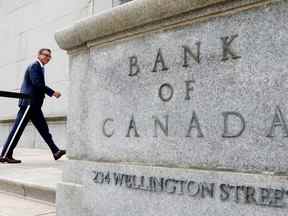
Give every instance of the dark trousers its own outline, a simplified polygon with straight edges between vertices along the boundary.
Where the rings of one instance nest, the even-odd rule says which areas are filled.
[[[18,142],[23,132],[29,121],[30,119],[36,128],[42,137],[48,145],[53,154],[57,152],[59,149],[55,144],[52,138],[52,135],[50,134],[48,126],[43,114],[41,107],[35,107],[28,105],[30,106],[21,106],[11,131],[3,147],[1,155],[2,157],[6,157],[11,158],[13,154],[13,151],[17,145]]]

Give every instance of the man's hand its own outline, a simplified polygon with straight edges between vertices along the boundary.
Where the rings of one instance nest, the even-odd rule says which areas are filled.
[[[57,91],[55,91],[52,96],[53,96],[57,98],[59,98],[61,95],[61,93]]]

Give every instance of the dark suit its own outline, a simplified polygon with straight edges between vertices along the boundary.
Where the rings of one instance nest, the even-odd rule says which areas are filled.
[[[32,122],[48,145],[53,154],[59,150],[53,141],[52,136],[49,132],[48,126],[41,109],[44,101],[45,94],[52,96],[54,92],[53,90],[45,85],[45,79],[44,68],[42,68],[39,62],[35,61],[27,67],[24,78],[21,88],[21,93],[29,95],[31,99],[20,99],[18,104],[20,108],[16,118],[15,122],[9,135],[3,147],[1,155],[3,157],[12,157],[14,148],[15,148],[29,120],[33,121]]]
[[[43,103],[45,95],[45,93],[51,97],[53,95],[54,91],[50,88],[45,85],[45,79],[44,72],[39,62],[35,61],[34,63],[30,64],[26,70],[21,88],[21,93],[27,94],[28,95],[32,98],[30,102],[29,99],[20,99],[19,102],[19,106],[26,106],[29,104],[37,107],[41,107]]]

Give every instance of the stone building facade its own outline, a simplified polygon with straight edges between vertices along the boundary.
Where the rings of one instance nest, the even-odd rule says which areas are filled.
[[[47,117],[48,123],[56,141],[60,146],[64,147],[66,142],[66,126],[67,104],[68,99],[67,90],[69,84],[68,69],[68,58],[65,52],[59,49],[55,42],[54,35],[55,31],[78,20],[98,13],[127,2],[123,0],[60,0],[0,0],[0,72],[1,76],[0,83],[0,90],[19,92],[25,69],[30,62],[34,59],[39,49],[43,47],[48,47],[52,49],[53,55],[52,61],[46,67],[46,81],[49,86],[60,91],[63,95],[61,99],[57,100],[53,98],[46,97],[46,101],[43,107],[44,112]],[[16,114],[18,110],[17,104],[18,100],[12,99],[0,98],[0,145],[3,145]],[[42,139],[33,126],[29,123],[19,143],[21,147],[42,148],[47,148]]]

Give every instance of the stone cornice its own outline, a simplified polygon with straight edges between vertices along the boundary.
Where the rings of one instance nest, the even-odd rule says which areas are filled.
[[[74,49],[92,44],[98,41],[102,43],[106,41],[111,37],[115,39],[118,39],[122,37],[114,37],[120,35],[132,36],[133,34],[126,34],[132,31],[143,33],[143,29],[147,32],[173,25],[178,22],[177,18],[185,16],[185,18],[180,21],[184,22],[187,17],[196,16],[201,18],[217,14],[225,13],[227,8],[230,10],[242,8],[243,10],[250,6],[257,6],[273,2],[270,0],[136,0],[114,8],[110,9],[112,10],[105,11],[94,16],[83,19],[66,28],[55,33],[55,38],[60,48],[70,51]],[[147,25],[155,27],[149,29]],[[171,21],[169,22],[165,24],[167,20]]]

